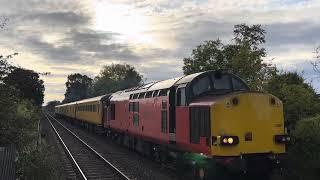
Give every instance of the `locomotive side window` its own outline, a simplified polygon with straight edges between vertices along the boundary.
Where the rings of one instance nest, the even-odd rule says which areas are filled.
[[[136,112],[133,116],[133,125],[135,126],[139,126],[139,116]]]
[[[139,102],[133,102],[133,112],[139,112]]]
[[[133,95],[133,99],[137,99],[138,95],[138,93]]]
[[[157,90],[153,92],[153,97],[154,97],[158,96],[159,90]]]
[[[233,89],[236,91],[248,90],[248,89],[244,83],[238,79],[237,79],[233,77],[232,78]]]
[[[146,94],[145,98],[149,98],[153,96],[152,95],[153,91],[148,91]]]
[[[186,99],[185,88],[179,88],[177,92],[177,106],[185,106],[186,104]]]
[[[161,90],[160,91],[159,96],[167,96],[168,89],[163,89]]]
[[[110,109],[110,120],[115,120],[115,104],[111,104]]]
[[[211,90],[211,85],[209,77],[206,76],[200,79],[195,83],[194,83],[192,87],[193,93],[195,95],[200,95],[200,94]]]
[[[129,102],[129,112],[133,112],[133,102]]]
[[[144,98],[145,94],[145,92],[139,94],[139,99],[140,99]]]
[[[167,131],[167,110],[162,110],[161,113],[161,132],[166,133]]]

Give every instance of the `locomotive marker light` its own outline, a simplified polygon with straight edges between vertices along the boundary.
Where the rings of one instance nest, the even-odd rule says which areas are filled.
[[[276,143],[281,143],[285,144],[289,143],[291,139],[289,135],[276,135],[275,134],[274,139]]]

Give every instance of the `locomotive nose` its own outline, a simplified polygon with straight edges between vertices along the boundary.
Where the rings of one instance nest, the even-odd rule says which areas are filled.
[[[274,140],[276,136],[285,134],[284,129],[282,104],[280,100],[270,94],[260,93],[254,93],[243,93],[231,95],[216,102],[211,106],[211,130],[212,138],[211,151],[212,155],[221,156],[236,156],[245,154],[260,153],[285,153],[285,147],[284,143],[280,143]]]

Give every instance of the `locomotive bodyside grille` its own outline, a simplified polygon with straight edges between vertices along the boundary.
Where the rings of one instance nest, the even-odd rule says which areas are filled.
[[[200,142],[200,137],[206,137],[207,139],[207,145],[209,145],[210,133],[210,107],[191,107],[190,112],[190,142],[192,143],[199,144]]]

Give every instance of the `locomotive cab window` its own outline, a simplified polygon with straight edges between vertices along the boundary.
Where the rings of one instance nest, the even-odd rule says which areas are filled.
[[[248,90],[248,87],[240,80],[234,77],[232,77],[232,83],[234,91],[243,91]]]
[[[216,74],[212,75],[212,80],[214,85],[214,89],[217,90],[232,90],[230,78],[229,74],[214,73]]]
[[[197,96],[198,95],[203,94],[201,93],[207,92],[211,90],[211,84],[210,80],[208,76],[206,76],[198,80],[193,84],[192,88],[193,94]]]

